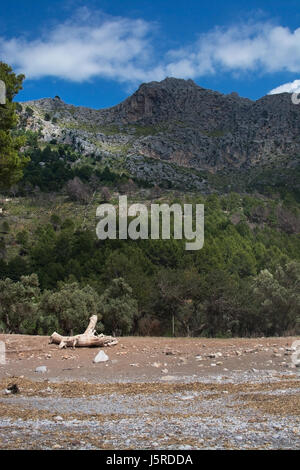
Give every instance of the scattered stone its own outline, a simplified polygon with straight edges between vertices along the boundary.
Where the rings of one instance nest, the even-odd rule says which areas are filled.
[[[158,368],[162,366],[162,364],[158,362],[155,362],[151,364],[152,366],[153,367]]]
[[[95,357],[93,361],[93,363],[105,362],[109,360],[109,358],[105,352],[101,350]]]
[[[183,357],[180,357],[178,358],[181,363],[183,364],[187,364],[187,358]]]
[[[46,373],[48,369],[47,368],[46,366],[40,366],[36,368],[35,371],[37,373]]]
[[[6,390],[10,392],[11,394],[15,394],[19,393],[19,388],[17,384],[9,384]]]
[[[54,417],[55,421],[61,421],[59,422],[63,421],[63,418],[61,416],[56,416]]]

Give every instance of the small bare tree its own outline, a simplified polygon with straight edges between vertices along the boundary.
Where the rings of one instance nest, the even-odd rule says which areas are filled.
[[[72,180],[68,181],[65,188],[67,193],[71,200],[76,201],[78,201],[86,205],[89,201],[91,196],[89,187],[80,180],[80,178],[76,177]]]
[[[107,187],[103,187],[101,191],[101,195],[102,201],[107,202],[111,199],[111,194],[108,188]]]
[[[14,197],[16,197],[16,195],[18,192],[19,188],[17,184],[15,184],[11,186],[9,190],[9,193]]]

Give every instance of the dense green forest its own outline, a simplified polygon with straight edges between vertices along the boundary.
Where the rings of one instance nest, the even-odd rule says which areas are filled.
[[[196,335],[215,336],[276,335],[299,332],[300,278],[300,239],[296,232],[299,221],[299,210],[296,203],[288,198],[286,202],[238,194],[199,196],[183,196],[170,200],[170,193],[165,195],[169,202],[205,203],[205,241],[203,249],[195,252],[185,251],[185,240],[97,240],[95,229],[78,227],[71,218],[62,218],[56,213],[49,217],[49,222],[32,228],[32,232],[23,230],[12,235],[12,227],[2,225],[2,248],[5,252],[5,240],[15,247],[16,256],[0,260],[0,280],[1,330],[23,333],[48,334],[55,329],[65,332],[79,332],[91,314],[96,313],[101,317],[105,332],[118,334],[171,335],[173,317],[176,335]]]

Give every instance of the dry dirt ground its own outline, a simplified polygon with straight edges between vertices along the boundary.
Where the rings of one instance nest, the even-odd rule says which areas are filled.
[[[94,365],[93,360],[100,348],[87,348],[59,350],[57,345],[48,345],[48,337],[34,337],[19,335],[0,335],[0,340],[6,345],[6,363],[0,366],[0,449],[232,449],[298,449],[300,445],[300,375],[292,360],[292,345],[296,338],[215,339],[193,338],[151,338],[129,337],[121,338],[118,345],[104,349],[110,360]],[[18,384],[19,394],[6,393],[6,388],[12,384]],[[47,372],[35,372],[38,366],[46,366]]]

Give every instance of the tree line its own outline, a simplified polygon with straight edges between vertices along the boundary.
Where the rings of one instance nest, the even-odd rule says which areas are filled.
[[[232,222],[224,207],[240,203],[249,217],[257,217],[257,210],[253,200],[213,195],[205,199],[205,240],[203,249],[195,252],[185,251],[185,240],[98,240],[93,230],[79,230],[70,219],[62,220],[56,215],[51,216],[50,223],[37,227],[32,237],[23,230],[16,235],[16,242],[19,248],[19,255],[7,261],[0,260],[1,296],[10,296],[9,307],[3,308],[4,300],[0,296],[0,318],[3,331],[49,334],[54,327],[66,335],[73,331],[80,332],[81,318],[93,313],[102,314],[105,333],[153,335],[172,335],[174,323],[176,335],[230,336],[279,335],[299,332],[300,308],[300,243],[298,235],[282,231],[272,224],[250,228],[248,219]],[[15,318],[27,317],[25,323],[9,321],[9,312],[19,312]],[[36,286],[32,297],[28,296],[32,288],[32,278]],[[20,302],[15,291],[20,293],[26,301]],[[20,304],[26,309],[21,315]]]

